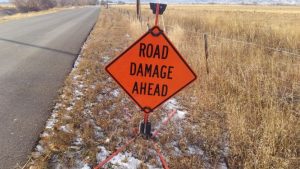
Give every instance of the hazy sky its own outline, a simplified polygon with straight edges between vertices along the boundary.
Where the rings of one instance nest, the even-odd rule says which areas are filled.
[[[261,2],[279,2],[295,4],[299,4],[300,2],[300,0],[220,0],[219,2],[244,2],[242,1],[247,2],[254,2],[252,1]],[[160,0],[160,2],[168,3],[173,2],[207,2],[211,1],[213,2],[217,2],[219,1],[217,0]],[[152,2],[156,2],[156,0],[142,0],[140,1],[144,2],[142,1],[147,2],[151,1]],[[122,1],[131,2],[135,2],[135,0],[124,0]],[[10,0],[0,0],[0,2],[7,2]],[[116,1],[118,0],[114,0],[112,1]]]

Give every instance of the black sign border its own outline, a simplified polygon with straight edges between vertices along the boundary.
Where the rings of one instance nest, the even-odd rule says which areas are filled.
[[[178,51],[171,41],[169,39],[159,27],[160,26],[154,26],[147,32],[137,40],[129,47],[117,57],[110,62],[105,68],[106,71],[117,83],[130,97],[141,109],[143,111],[146,113],[150,113],[152,112],[168,100],[174,96],[179,92],[185,88],[197,79],[197,75],[195,73],[187,63],[180,53]],[[156,28],[157,30],[158,28],[159,34],[155,36],[159,36],[161,34],[167,41],[170,45],[172,47],[183,62],[188,68],[192,73],[194,75],[194,79],[193,79],[188,83],[179,89],[177,90],[171,95],[162,101],[158,105],[153,108],[147,107],[142,107],[128,91],[122,85],[109,71],[109,67],[113,64],[119,59],[132,48],[137,44],[145,37],[149,34],[152,34],[154,37],[153,32]]]

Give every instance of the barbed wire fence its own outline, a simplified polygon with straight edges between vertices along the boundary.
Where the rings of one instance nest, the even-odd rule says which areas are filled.
[[[210,54],[209,52],[210,48],[214,46],[213,44],[209,44],[209,40],[218,40],[224,42],[228,42],[238,44],[243,44],[243,45],[257,48],[269,50],[286,56],[293,59],[299,59],[295,64],[298,68],[297,71],[300,72],[300,57],[300,53],[296,53],[292,51],[299,51],[300,49],[294,49],[278,48],[274,47],[247,41],[225,37],[214,35],[208,32],[203,32],[188,30],[184,30],[184,33],[189,33],[188,37],[191,38],[195,38],[203,42],[202,47],[200,48],[204,48],[204,53],[203,51],[205,61],[206,69],[206,74],[210,74],[209,64],[209,60]],[[146,31],[150,28],[149,17],[140,16],[137,20],[136,16],[131,13],[127,10],[121,9],[119,7],[119,13],[120,11],[123,15],[128,17],[129,21],[134,20],[140,22],[141,29]],[[165,25],[165,23],[162,24],[164,32],[168,33],[173,30],[178,29],[174,26],[170,25]],[[185,39],[179,42],[180,43],[186,43],[186,44],[191,42],[191,39]],[[114,28],[117,29],[124,29],[121,27],[117,27],[119,28]],[[300,84],[298,83],[295,85],[299,85],[299,90],[300,88]],[[286,79],[277,79],[280,80],[288,80]]]
[[[273,52],[278,54],[278,56],[284,56],[288,58],[293,60],[292,65],[287,60],[287,63],[283,62],[278,62],[276,63],[295,67],[296,72],[300,73],[300,54],[293,51],[300,51],[300,49],[293,49],[279,48],[263,45],[265,44],[259,44],[255,42],[251,42],[244,40],[237,39],[231,38],[215,35],[209,32],[202,32],[194,30],[183,29],[184,33],[188,33],[187,38],[181,40],[177,43],[185,46],[189,46],[192,38],[196,38],[191,41],[200,41],[199,46],[203,52],[204,53],[200,52],[201,60],[204,59],[205,69],[206,73],[209,74],[211,73],[210,69],[211,64],[214,60],[215,55],[212,54],[214,47],[218,46],[217,42],[224,42],[228,44],[227,41],[231,45],[236,44],[240,44],[244,45],[243,50],[247,46],[252,48],[256,48],[263,49],[268,52],[265,54],[270,55],[270,60],[274,54],[268,53]],[[118,8],[119,12],[129,19],[129,21],[136,21],[140,22],[141,29],[146,31],[151,27],[149,21],[149,16],[140,16],[140,20],[137,20],[135,15],[130,10]],[[177,26],[169,25],[164,22],[162,25],[163,30],[168,34],[173,31],[177,29]],[[180,25],[177,25],[180,27],[181,29]],[[192,63],[195,64],[197,63]],[[278,79],[281,80],[283,79]],[[300,87],[300,82],[299,85]]]
[[[277,48],[269,46],[265,46],[265,45],[247,41],[230,38],[214,35],[208,32],[200,32],[196,31],[184,30],[185,32],[189,33],[198,34],[196,35],[190,35],[188,36],[203,38],[203,40],[205,36],[212,38],[218,39],[224,41],[228,41],[232,42],[239,43],[246,45],[258,47],[270,50],[284,54],[288,56],[297,57],[295,58],[300,58],[300,53],[290,52],[294,50],[283,48]],[[144,26],[146,30],[147,29],[149,28],[149,18],[147,17],[141,16],[139,20],[141,22],[141,26]],[[129,19],[130,20],[136,20],[135,16],[134,16],[127,10],[119,8],[119,12],[120,12],[126,15]],[[165,25],[163,22],[163,28],[167,33],[170,31],[170,27],[172,29],[176,29],[175,27],[170,25]],[[146,23],[147,27],[145,27],[143,23]],[[299,50],[300,50],[300,49],[296,49]]]

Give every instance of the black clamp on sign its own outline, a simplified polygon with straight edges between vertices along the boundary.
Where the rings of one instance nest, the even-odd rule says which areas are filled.
[[[151,123],[150,122],[146,122],[146,125],[145,122],[141,122],[140,125],[140,132],[144,137],[145,135],[146,139],[148,139],[152,137],[151,128]]]
[[[164,12],[167,6],[167,4],[159,4],[159,15],[162,15]],[[156,14],[156,11],[157,3],[150,3],[150,7],[153,12],[153,14]]]

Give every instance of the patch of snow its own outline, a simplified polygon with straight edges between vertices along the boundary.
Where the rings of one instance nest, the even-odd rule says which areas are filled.
[[[154,167],[148,164],[148,166],[147,164],[148,169],[162,169],[160,168]]]
[[[100,102],[103,100],[104,96],[101,94],[97,96],[97,101]]]
[[[122,50],[118,48],[115,48],[114,51],[119,52]]]
[[[73,143],[74,145],[78,145],[78,146],[83,144],[83,142],[82,138],[78,137],[77,137]]]
[[[111,93],[114,97],[118,97],[120,93],[120,90],[118,89],[116,89],[111,92]]]
[[[130,153],[124,152],[126,153],[121,153],[114,157],[110,162],[113,164],[120,166],[120,168],[133,169],[134,169],[138,168],[141,162],[141,161],[131,156],[133,155]]]
[[[125,36],[128,38],[132,37],[127,33]]]
[[[191,103],[189,104],[194,105],[197,103],[197,99],[199,99],[195,96],[191,96]]]
[[[66,95],[64,94],[62,94],[61,97],[63,99],[65,99]]]
[[[94,131],[95,137],[96,139],[100,139],[104,137],[104,135],[102,131],[101,127],[97,126],[94,126]]]
[[[181,108],[179,105],[179,104],[175,98],[172,98],[168,100],[164,105],[165,108],[170,110],[175,109]]]
[[[73,81],[74,79],[75,81],[81,76],[79,75],[74,75],[73,77]]]
[[[105,64],[112,58],[110,57],[106,55],[107,56],[103,56],[102,59],[102,63]]]
[[[78,67],[78,63],[79,64],[81,60],[81,56],[79,55],[76,60],[74,64],[74,68]]]
[[[83,96],[83,93],[81,91],[77,90],[76,89],[74,93],[76,97],[77,96]]]
[[[44,152],[44,148],[40,145],[37,145],[36,147],[36,151],[42,153]]]
[[[200,148],[197,146],[191,146],[191,144],[188,148],[188,153],[190,154],[197,155],[195,154],[200,155],[202,155],[200,156],[204,155],[204,151]]]
[[[78,87],[79,88],[81,89],[85,87],[85,85],[81,84],[79,84]]]
[[[68,111],[71,111],[73,108],[73,106],[71,106],[65,109]]]
[[[89,164],[84,164],[84,166],[80,169],[92,169],[87,165]]]
[[[167,101],[164,105],[165,109],[170,110],[176,110],[176,114],[174,116],[171,120],[173,119],[174,120],[180,120],[184,119],[186,115],[188,112],[184,110],[183,109],[182,107],[175,98],[171,98],[171,99]],[[164,121],[169,117],[166,117],[162,120]],[[177,110],[180,109],[182,110]]]
[[[66,126],[62,125],[64,126],[60,126],[59,129],[60,130],[64,132],[68,133],[72,132],[71,131],[67,124]]]
[[[107,157],[110,153],[111,152],[107,151],[105,147],[101,146],[97,147],[101,150],[99,151],[101,152],[97,153],[96,158],[98,162],[100,162],[106,159]]]
[[[78,146],[70,146],[69,148],[73,150],[79,151],[81,148]]]
[[[132,156],[132,153],[124,152],[126,153],[120,153],[108,162],[109,163],[113,164],[112,168],[117,169],[137,169],[140,165],[142,162],[142,161]],[[101,162],[105,160],[109,155],[111,152],[106,150],[106,148],[102,146],[99,146],[100,151],[96,156],[97,162]],[[151,169],[160,169],[151,165],[147,164],[148,168]]]
[[[72,117],[68,115],[65,115],[64,114],[63,119],[67,120],[71,120],[72,118]]]
[[[40,137],[48,137],[49,135],[49,133],[45,132],[43,132]]]
[[[228,167],[225,159],[227,158],[230,150],[229,149],[228,136],[227,131],[223,136],[223,145],[222,145],[223,147],[221,153],[222,153],[222,157],[223,157],[219,164],[219,168],[222,169],[227,169]]]
[[[55,118],[56,118],[56,114],[54,114],[56,113],[52,114],[51,118],[47,121],[46,125],[46,129],[52,129],[54,125],[57,121]]]
[[[61,103],[57,103],[54,108],[54,110],[57,109],[63,105]]]
[[[221,163],[220,163],[218,168],[221,169],[228,169],[226,164],[227,163],[223,162]]]
[[[177,110],[177,112],[174,117],[176,119],[184,119],[186,114],[187,114],[187,111],[183,111]]]

